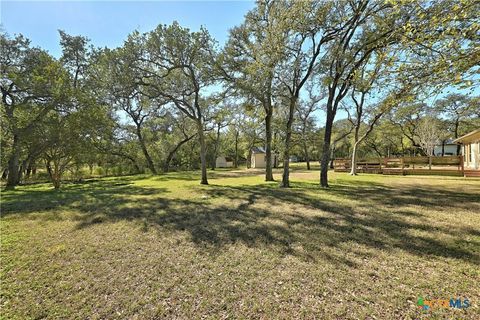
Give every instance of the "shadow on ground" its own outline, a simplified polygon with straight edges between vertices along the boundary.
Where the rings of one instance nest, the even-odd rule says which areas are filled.
[[[294,255],[306,260],[315,261],[319,258],[342,264],[355,265],[355,256],[367,258],[370,253],[355,248],[359,247],[384,251],[402,250],[414,255],[459,259],[472,264],[480,263],[479,253],[471,250],[457,241],[470,236],[480,237],[479,230],[458,226],[425,223],[422,212],[404,208],[412,205],[430,210],[457,210],[472,210],[479,207],[479,200],[476,194],[456,192],[434,188],[393,188],[377,183],[357,181],[334,185],[330,190],[322,190],[312,183],[296,182],[293,189],[283,189],[271,184],[248,186],[211,186],[201,189],[198,199],[182,199],[168,197],[168,189],[141,187],[132,184],[132,179],[116,179],[95,181],[69,185],[62,191],[35,189],[4,195],[2,202],[2,216],[14,219],[75,219],[76,230],[124,220],[138,223],[145,231],[153,229],[162,232],[185,232],[193,243],[201,248],[214,252],[232,243],[242,243],[251,247],[264,247],[286,255]],[[76,215],[64,217],[55,212],[72,208]],[[332,198],[318,196],[323,192]],[[337,201],[338,196],[346,201]],[[345,256],[347,251],[353,256]]]

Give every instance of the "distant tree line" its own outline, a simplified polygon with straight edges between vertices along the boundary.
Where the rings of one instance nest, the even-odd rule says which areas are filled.
[[[480,51],[479,2],[474,0],[456,1],[281,1],[260,1],[246,14],[243,24],[231,28],[229,40],[221,48],[205,28],[193,32],[175,22],[144,33],[133,31],[119,48],[97,48],[85,37],[60,32],[61,57],[56,59],[21,35],[2,33],[0,62],[2,105],[1,168],[6,187],[12,189],[42,172],[59,189],[64,178],[80,179],[84,176],[166,172],[170,170],[201,170],[201,184],[208,184],[207,168],[215,169],[215,158],[220,155],[231,157],[235,166],[249,165],[252,147],[262,145],[266,150],[265,181],[273,181],[273,156],[278,155],[283,172],[280,186],[289,187],[290,159],[295,158],[306,161],[309,170],[312,162],[320,162],[320,185],[328,188],[328,170],[334,157],[351,157],[354,165],[359,157],[422,154],[431,153],[424,136],[434,134],[441,143],[480,126],[480,112],[478,95]]]

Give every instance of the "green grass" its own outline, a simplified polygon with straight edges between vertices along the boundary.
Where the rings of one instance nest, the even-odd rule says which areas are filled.
[[[454,318],[478,319],[480,306],[480,180],[449,177],[432,177],[330,174],[331,188],[327,190],[318,187],[318,172],[297,170],[292,173],[293,189],[280,189],[277,183],[265,183],[260,171],[217,171],[210,174],[210,186],[200,186],[198,173],[175,173],[157,176],[135,176],[92,180],[77,184],[65,184],[62,191],[54,191],[48,183],[21,187],[16,191],[2,192],[1,245],[1,317],[6,319],[65,318],[138,318],[195,318],[372,319]],[[465,310],[443,309],[422,312],[415,304],[419,296],[430,299],[468,298],[473,305]],[[278,171],[274,178],[281,179]]]

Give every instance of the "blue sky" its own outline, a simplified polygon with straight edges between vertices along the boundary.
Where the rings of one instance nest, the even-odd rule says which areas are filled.
[[[33,44],[47,50],[56,57],[60,56],[59,36],[57,30],[61,29],[72,35],[83,35],[89,37],[95,46],[115,47],[121,45],[129,33],[136,29],[143,31],[153,30],[158,24],[169,24],[176,20],[183,26],[196,30],[202,25],[206,27],[215,39],[222,44],[228,38],[228,30],[232,27],[241,23],[246,12],[254,6],[254,1],[98,1],[1,1],[1,25],[10,34],[21,33],[31,40]]]
[[[5,1],[1,0],[1,27],[11,35],[21,33],[32,41],[32,45],[41,47],[56,57],[61,55],[58,30],[63,30],[72,35],[83,35],[91,39],[91,43],[95,46],[102,47],[106,46],[111,48],[121,46],[129,33],[136,29],[142,32],[150,31],[160,24],[169,24],[176,20],[182,25],[196,31],[203,25],[221,45],[227,40],[230,28],[243,22],[245,14],[255,6],[254,1],[90,1]],[[322,112],[318,111],[314,114],[320,122],[324,120]]]

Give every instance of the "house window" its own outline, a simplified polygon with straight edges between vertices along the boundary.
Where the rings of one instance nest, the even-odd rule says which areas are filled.
[[[473,162],[473,155],[474,153],[472,149],[473,145],[473,143],[469,145],[469,158],[470,160],[468,161]]]

